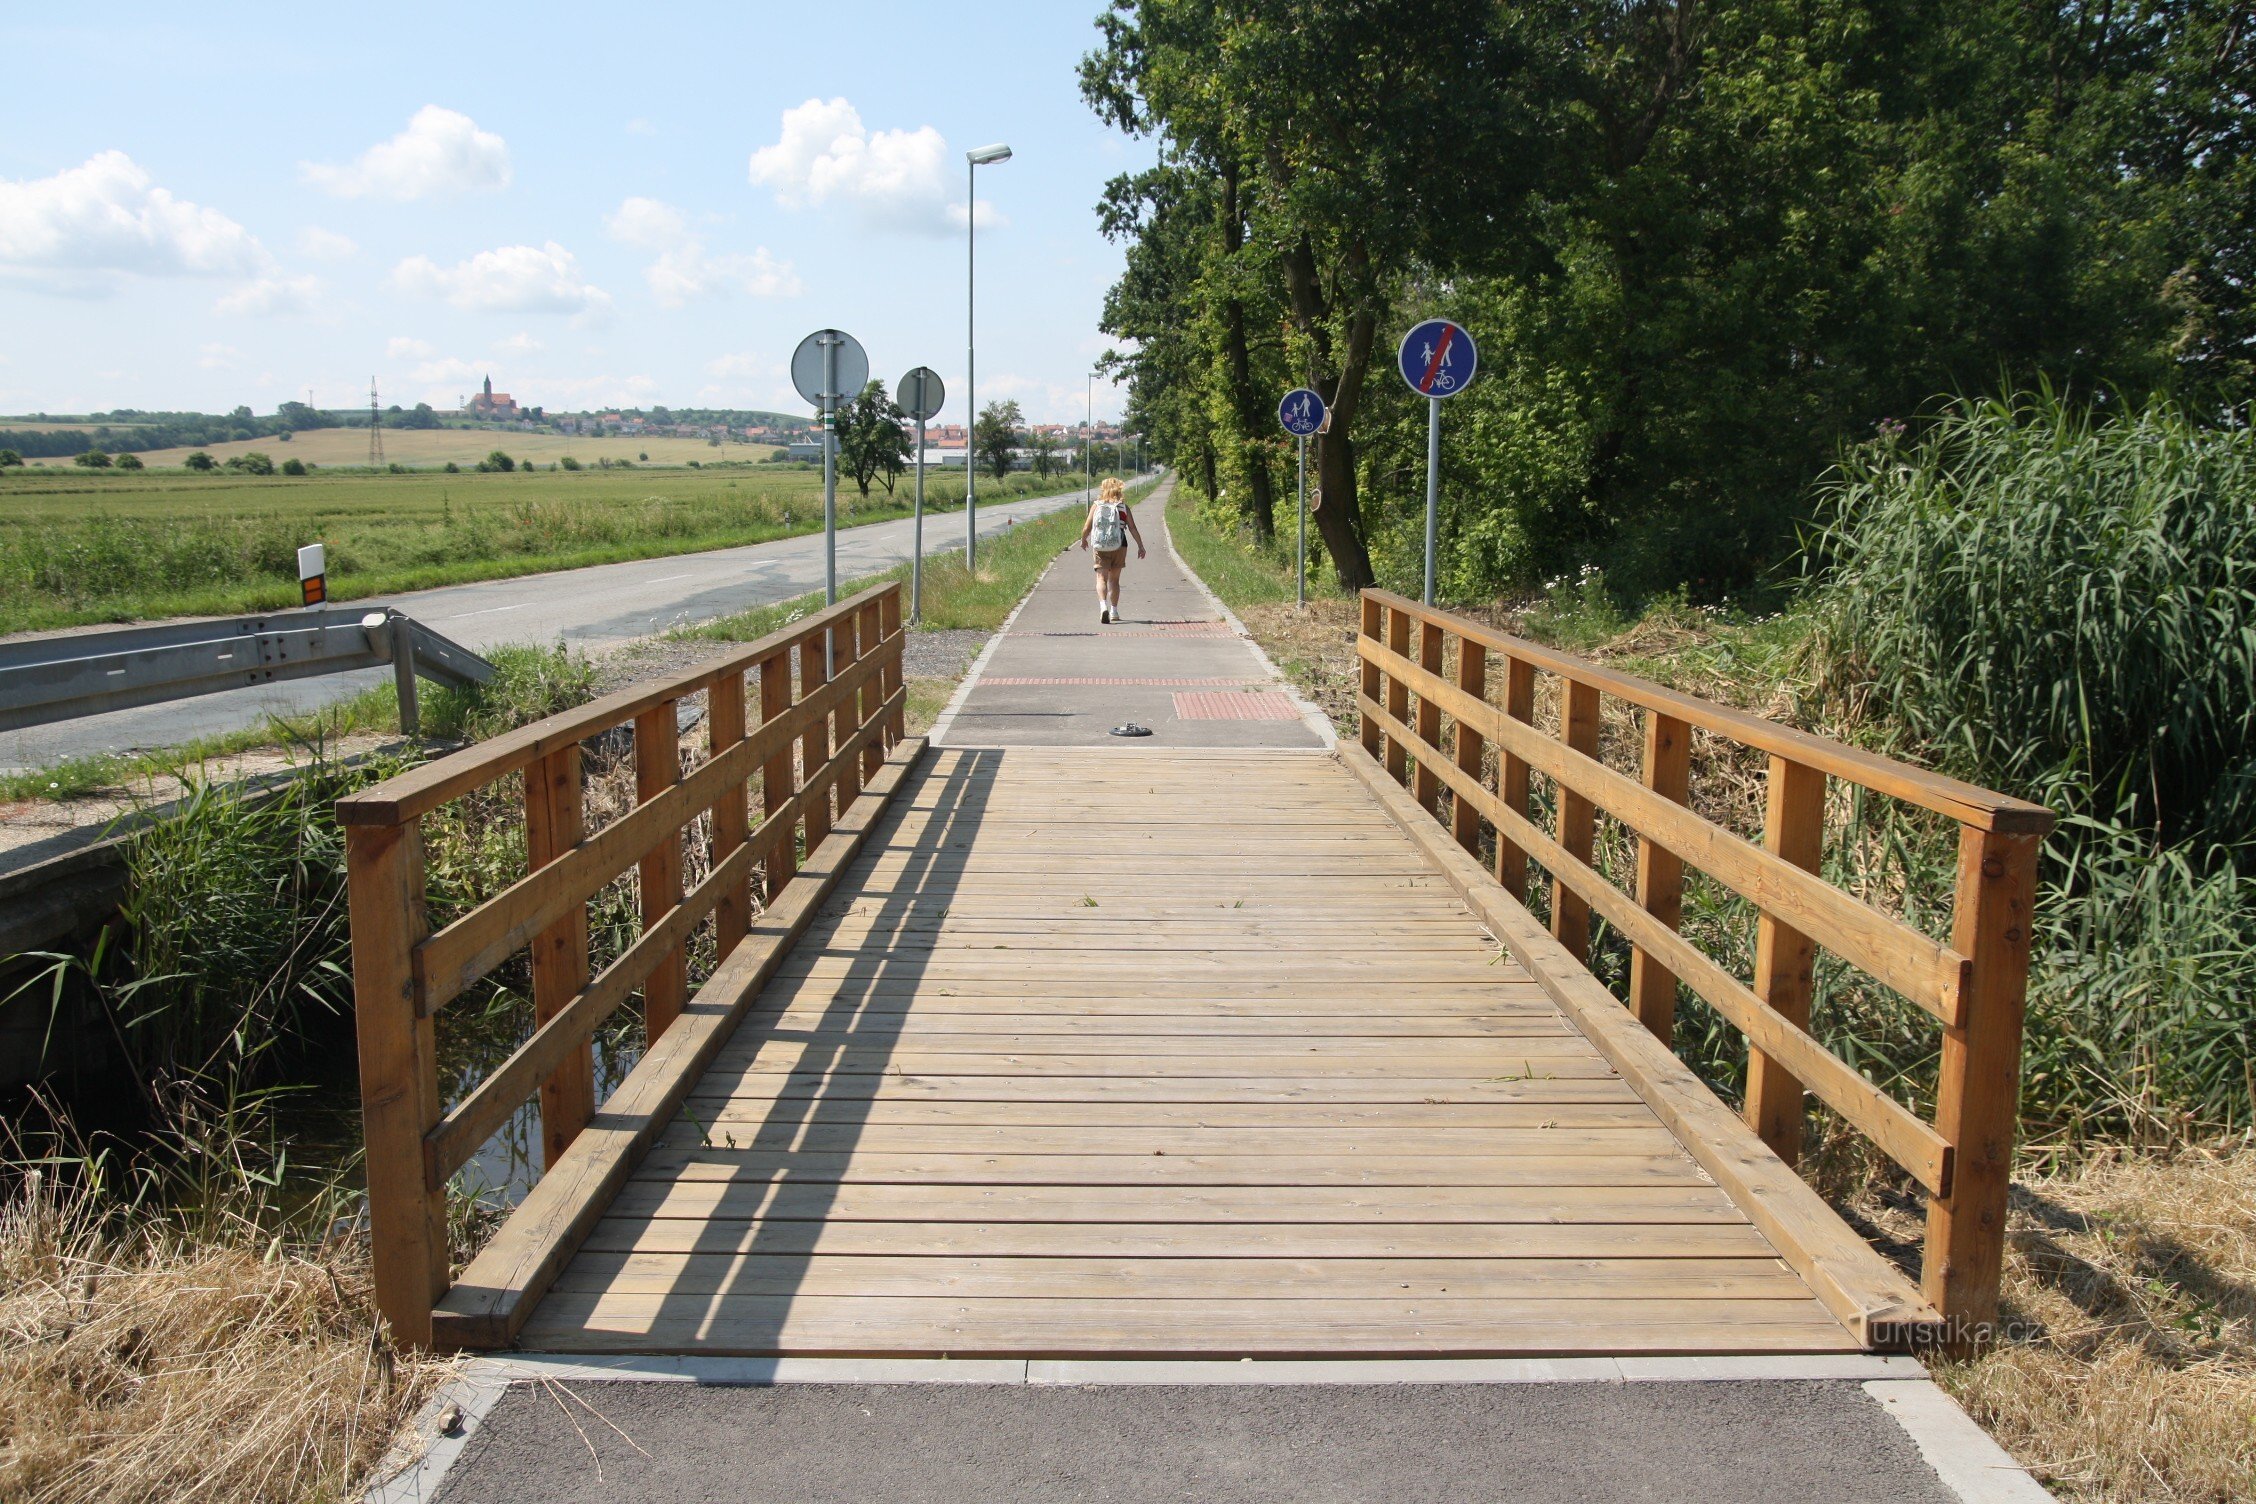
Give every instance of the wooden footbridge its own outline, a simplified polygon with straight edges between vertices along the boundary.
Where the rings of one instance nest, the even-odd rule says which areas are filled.
[[[1994,1313],[2012,1141],[2029,911],[2045,811],[1658,687],[1377,591],[1363,597],[1361,739],[1334,750],[936,746],[904,737],[900,598],[887,585],[691,671],[457,752],[344,800],[378,1299],[400,1338],[443,1347],[727,1354],[1304,1357],[1844,1351],[1958,1335]],[[1903,800],[1958,822],[1962,857],[1947,941],[1867,906],[1819,876],[1829,789]],[[1818,951],[1860,969],[1933,1017],[1941,1063],[1931,1116],[1890,1098],[1806,1032]],[[1917,1286],[1812,1193],[1793,1169],[1810,1093],[1899,1164],[1928,1198],[1928,1239]],[[524,801],[527,876],[488,902],[433,922],[418,826],[447,802],[497,789]],[[495,1237],[459,1270],[448,1254],[447,1183],[483,1141],[537,1095],[547,1170]],[[449,1001],[527,951],[538,1032],[461,1102],[442,1100],[434,1053]],[[1770,765],[1763,841],[1744,841],[1694,810],[1695,739],[1758,748]],[[1728,1109],[1668,1048],[1680,987],[1738,1026],[1751,1052],[1745,1112]],[[1749,971],[1678,933],[1686,868],[1700,869],[1761,913]],[[599,830],[583,822],[582,743],[631,725],[640,803]],[[608,1101],[594,1102],[589,1038],[639,991],[649,1047]],[[597,971],[591,958],[588,901],[635,868],[643,935]],[[1634,883],[1616,887],[1593,858],[1601,816],[1635,839]],[[1583,964],[1598,921],[1629,947],[1623,996]],[[1600,738],[1605,697],[1632,711],[1643,746]],[[686,956],[707,926],[719,961],[693,990]],[[685,754],[684,702],[704,709]]]

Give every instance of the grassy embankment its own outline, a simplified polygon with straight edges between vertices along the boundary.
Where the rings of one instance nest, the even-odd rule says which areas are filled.
[[[224,790],[198,789],[183,816],[136,839],[126,926],[115,950],[56,961],[64,985],[87,991],[149,1085],[145,1131],[84,1142],[19,1138],[4,1145],[9,1199],[0,1206],[0,1498],[35,1500],[337,1501],[350,1497],[399,1425],[428,1392],[437,1369],[394,1355],[378,1330],[363,1243],[348,1231],[356,1204],[351,1156],[295,1136],[291,1098],[306,1093],[351,1099],[332,1062],[350,1057],[341,861],[331,806],[337,795],[403,764],[364,769],[317,768],[281,798],[248,804]],[[506,785],[445,807],[425,822],[434,920],[442,923],[523,876],[516,792]],[[983,544],[976,578],[955,562],[930,563],[923,586],[927,628],[994,628],[1080,526],[1071,507]],[[587,659],[558,649],[497,653],[503,679],[476,695],[433,692],[425,716],[434,735],[484,737],[585,700],[594,682]],[[450,1007],[441,1028],[442,1080],[490,1068],[531,1026],[521,963]],[[596,896],[591,929],[599,969],[637,934],[632,873]],[[597,749],[587,763],[592,824],[604,824],[633,802],[632,758]],[[713,644],[756,637],[814,605],[798,601],[703,629]],[[468,1257],[492,1221],[463,1184],[453,1219],[458,1258]],[[912,680],[911,732],[930,724],[954,680]],[[639,1034],[632,1004],[607,1027],[606,1053],[632,1053]],[[709,931],[691,945],[693,977],[713,965]],[[692,841],[689,880],[700,878],[708,855]]]
[[[1972,414],[1923,454],[1870,455],[1849,464],[1827,505],[1835,530],[1810,586],[1785,613],[1756,615],[1662,601],[1626,611],[1592,572],[1524,598],[1454,604],[1465,614],[1716,700],[2044,798],[2069,817],[2052,847],[2040,909],[2024,1072],[2025,1145],[2011,1212],[2003,1342],[1937,1374],[2003,1442],[2073,1499],[2229,1500],[2256,1494],[2256,1153],[2249,1150],[2255,908],[2222,840],[2232,792],[2195,797],[2213,757],[2123,777],[2124,745],[2168,746],[2149,707],[2175,703],[2179,743],[2198,726],[2212,747],[2246,747],[2245,638],[2215,628],[2233,616],[2232,559],[2246,558],[2247,437],[2203,447],[2168,425],[2096,438],[2051,414]],[[1303,614],[1291,604],[1290,558],[1186,503],[1172,518],[1177,544],[1294,679],[1349,729],[1353,722],[1355,603],[1328,593]],[[1826,876],[1934,931],[1945,918],[1952,877],[1948,831],[1843,798],[1830,808]],[[1821,972],[1816,1031],[1871,1077],[1924,1108],[1930,1104],[1935,1034],[1899,1002],[1830,962]],[[1913,1188],[1821,1112],[1806,1173],[1889,1253],[1916,1259],[1921,1210]],[[1705,741],[1695,749],[1694,801],[1702,813],[1746,835],[1759,835],[1762,767]],[[1753,953],[1750,910],[1697,879],[1687,892],[1686,932],[1746,974]],[[1737,1036],[1691,997],[1680,997],[1680,1048],[1727,1099],[1739,1090],[1745,1057]],[[1638,729],[1610,702],[1602,745],[1616,767],[1634,763]],[[1635,854],[1617,826],[1601,841],[1600,866],[1622,883]],[[2162,832],[2134,806],[2150,791],[2170,790],[2178,831]],[[1618,988],[1626,965],[1619,937],[1598,937],[1594,967]],[[1968,752],[1977,723],[1999,733],[1990,758]]]
[[[0,633],[126,620],[281,609],[297,604],[296,549],[309,542],[328,545],[331,597],[337,600],[767,541],[814,531],[821,523],[821,476],[810,468],[749,466],[724,469],[604,469],[257,477],[183,472],[0,472]],[[866,503],[850,483],[839,488],[842,526],[907,516],[911,493],[906,481],[890,496],[875,487]],[[981,484],[983,498],[1001,501],[1074,489],[1071,479],[1015,475]],[[934,474],[927,477],[927,509],[960,508],[964,479]]]

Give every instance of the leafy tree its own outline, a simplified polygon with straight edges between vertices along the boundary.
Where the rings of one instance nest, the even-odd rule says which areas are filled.
[[[237,424],[248,424],[254,421],[254,415],[250,407],[246,405],[240,405],[232,410],[230,417]]]
[[[1046,431],[1032,431],[1029,435],[1029,444],[1033,471],[1038,477],[1046,478],[1063,467],[1055,436]]]
[[[121,470],[139,471],[145,469],[145,463],[139,455],[131,453],[126,453],[116,457],[115,466]]]
[[[209,472],[217,468],[217,463],[208,452],[198,450],[189,454],[183,461],[184,468],[199,472]]]
[[[506,452],[496,449],[476,465],[476,470],[483,473],[504,473],[514,471],[517,467],[517,462]]]
[[[252,475],[269,476],[275,473],[275,466],[269,455],[259,451],[250,451],[230,457],[225,464],[225,469]]]
[[[281,473],[286,476],[305,476],[308,472],[308,465],[302,460],[294,456],[282,462]]]
[[[889,494],[910,460],[910,438],[902,426],[904,411],[889,398],[883,381],[872,380],[836,414],[839,465],[855,482],[866,501],[872,481],[882,478]]]
[[[330,420],[316,409],[305,403],[296,401],[284,401],[277,409],[277,419],[283,426],[285,433],[330,426]]]
[[[456,474],[460,473],[460,465],[452,460],[445,462],[442,468],[443,473],[452,474]]]
[[[577,471],[582,468],[581,464],[576,458],[569,456],[563,456],[559,463],[564,471]]]
[[[74,465],[91,469],[110,468],[113,463],[112,457],[102,449],[94,448],[82,452],[76,455],[73,460]]]
[[[976,420],[972,437],[972,451],[977,461],[984,464],[998,481],[1007,475],[1023,421],[1020,405],[1014,400],[988,403]]]
[[[439,428],[441,424],[437,414],[428,403],[418,403],[411,411],[403,412],[395,406],[387,415],[387,426],[407,430],[431,430]]]
[[[22,455],[13,449],[0,449],[0,468],[8,468],[21,467],[25,464]]]

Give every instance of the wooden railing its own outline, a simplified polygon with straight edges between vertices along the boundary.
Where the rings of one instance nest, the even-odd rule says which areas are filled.
[[[1923,1295],[1953,1331],[1964,1333],[1994,1319],[2017,1109],[2018,1073],[2038,847],[2054,821],[2048,810],[1661,687],[1379,590],[1363,592],[1360,643],[1362,748],[1437,819],[1446,792],[1451,837],[1477,861],[1492,835],[1494,880],[1517,901],[1527,896],[1531,862],[1548,874],[1549,939],[1577,962],[1587,959],[1593,913],[1628,941],[1627,1007],[1657,1040],[1670,1042],[1680,982],[1741,1031],[1750,1048],[1744,1119],[1785,1164],[1798,1157],[1807,1091],[1868,1137],[1928,1192]],[[1829,778],[1946,815],[1960,827],[1952,933],[1946,945],[1819,877]],[[1931,1015],[1941,1032],[1935,1119],[1930,1123],[1868,1080],[1808,1032],[1818,950],[1850,963]],[[1691,742],[1697,729],[1767,756],[1764,836],[1758,846],[1690,809]],[[1752,978],[1744,980],[1678,933],[1688,865],[1749,901],[1760,914]],[[1619,700],[1642,720],[1642,776],[1629,778],[1599,760],[1604,698]],[[1634,890],[1616,887],[1592,863],[1599,811],[1635,836]],[[1533,819],[1531,779],[1551,780],[1552,829]],[[1556,712],[1537,725],[1538,674],[1556,679]]]
[[[886,751],[902,739],[905,701],[900,586],[887,583],[705,664],[472,746],[338,801],[346,838],[370,1221],[378,1302],[398,1339],[421,1346],[434,1341],[434,1309],[450,1292],[446,1194],[449,1180],[532,1096],[539,1099],[545,1177],[479,1261],[497,1264],[480,1297],[439,1318],[439,1342],[505,1341],[614,1186],[721,1040],[814,902],[784,902],[802,861],[833,882],[844,853],[824,845],[871,779],[892,778]],[[522,775],[526,877],[432,933],[424,895],[423,816],[512,775]],[[438,1012],[511,957],[528,949],[535,1030],[520,1048],[450,1109],[442,1101],[435,1053]],[[586,828],[581,744],[631,723],[637,803],[598,831]],[[591,1042],[597,1029],[640,989],[647,1039],[643,1060],[602,1109],[616,1131],[586,1133],[597,1110]],[[641,938],[592,976],[587,902],[633,866],[638,872]],[[710,915],[722,964],[705,988],[730,993],[688,1020],[687,941]],[[682,701],[704,694],[710,753],[685,773],[680,738]],[[709,817],[710,872],[684,893],[684,843],[701,817]],[[743,964],[739,947],[764,953],[759,967]],[[757,722],[747,717],[756,677]]]

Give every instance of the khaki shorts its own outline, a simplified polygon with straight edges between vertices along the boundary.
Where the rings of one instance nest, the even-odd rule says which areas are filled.
[[[1128,547],[1125,543],[1118,548],[1109,550],[1096,550],[1094,554],[1094,569],[1099,572],[1124,569],[1127,558]]]

